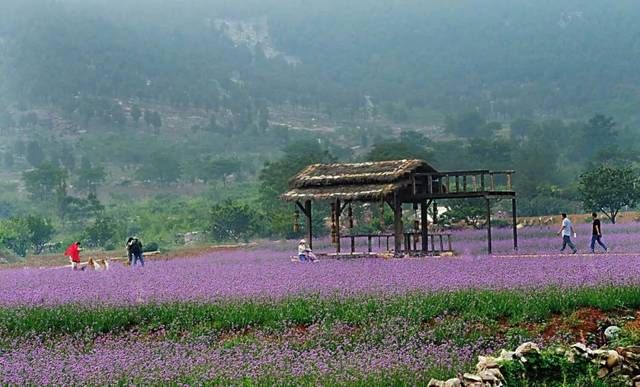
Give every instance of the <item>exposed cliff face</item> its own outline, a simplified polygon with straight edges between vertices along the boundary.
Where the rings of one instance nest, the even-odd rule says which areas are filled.
[[[259,52],[269,59],[280,58],[284,60],[287,64],[294,66],[300,63],[300,59],[292,55],[288,55],[275,47],[270,34],[269,25],[267,17],[257,17],[259,18],[241,19],[217,19],[212,22],[213,26],[231,40],[236,46],[244,46],[248,48],[255,54]]]

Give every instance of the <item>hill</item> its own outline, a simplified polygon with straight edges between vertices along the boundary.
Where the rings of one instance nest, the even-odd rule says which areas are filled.
[[[13,74],[2,81],[4,100],[53,105],[75,109],[74,99],[89,97],[137,98],[179,106],[237,109],[251,99],[271,103],[321,107],[334,114],[365,113],[368,108],[400,121],[478,109],[494,120],[529,115],[539,117],[583,118],[595,111],[606,111],[625,121],[638,119],[636,113],[640,94],[636,69],[640,63],[640,47],[637,43],[639,7],[635,1],[521,1],[493,0],[448,2],[407,0],[376,2],[357,0],[346,3],[335,0],[310,3],[303,1],[193,1],[185,3],[149,0],[139,2],[27,0],[18,4],[2,3],[3,25],[0,31],[4,74]]]

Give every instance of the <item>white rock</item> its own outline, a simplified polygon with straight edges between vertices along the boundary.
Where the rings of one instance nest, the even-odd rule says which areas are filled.
[[[609,340],[615,340],[619,335],[621,331],[621,328],[617,326],[610,326],[605,329],[604,333],[605,337]]]
[[[461,381],[457,378],[453,378],[448,380],[444,383],[446,383],[446,387],[462,387],[462,385]]]
[[[514,358],[515,352],[511,351],[507,351],[503,349],[500,354],[499,358],[502,360],[508,361],[512,361]]]
[[[540,351],[539,347],[534,343],[532,342],[528,342],[521,344],[515,351],[515,355],[519,357],[525,355],[532,353],[539,353]]]

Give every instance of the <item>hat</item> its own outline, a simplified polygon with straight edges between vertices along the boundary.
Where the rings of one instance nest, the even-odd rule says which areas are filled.
[[[306,244],[306,240],[305,239],[301,239],[299,243],[300,244]]]

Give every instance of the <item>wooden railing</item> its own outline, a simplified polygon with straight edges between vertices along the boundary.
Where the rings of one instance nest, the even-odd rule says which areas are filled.
[[[356,234],[352,235],[344,235],[339,238],[350,241],[350,254],[356,254],[356,241],[366,239],[367,243],[367,253],[372,253],[375,241],[377,245],[378,250],[392,251],[394,234]],[[428,234],[427,247],[426,253],[435,254],[449,252],[453,252],[451,237],[451,233],[434,233]],[[404,246],[403,253],[418,253],[422,251],[421,233],[417,232],[405,232],[403,235],[403,242]]]
[[[468,170],[468,171],[437,172],[427,173],[419,173],[413,174],[412,181],[414,194],[462,193],[505,192],[513,192],[512,176],[516,172],[512,171]]]

